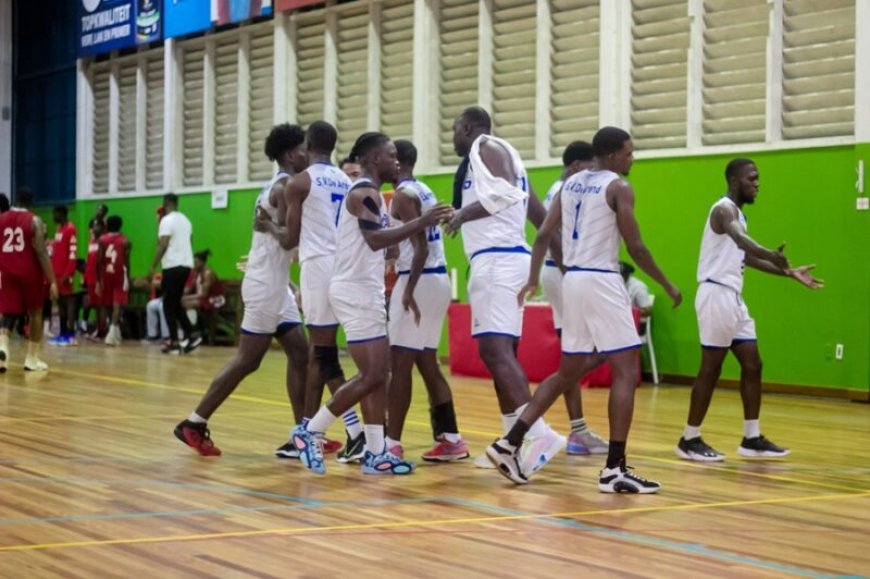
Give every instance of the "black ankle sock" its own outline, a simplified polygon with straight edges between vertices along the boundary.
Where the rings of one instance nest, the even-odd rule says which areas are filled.
[[[519,448],[522,444],[524,438],[530,427],[530,426],[523,421],[518,419],[504,438],[506,439],[508,443],[515,447]]]
[[[606,464],[606,468],[613,468],[619,465],[620,461],[624,459],[625,455],[626,441],[618,441],[610,440],[608,454]]]
[[[438,437],[446,432],[455,433],[459,432],[455,411],[452,400],[451,400],[430,408],[430,414],[433,436],[437,440]]]

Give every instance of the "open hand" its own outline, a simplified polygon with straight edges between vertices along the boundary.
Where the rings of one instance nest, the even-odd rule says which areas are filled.
[[[537,291],[537,282],[528,282],[520,291],[517,297],[518,303],[521,307],[525,301],[530,300],[536,295]]]
[[[787,275],[793,278],[800,283],[811,289],[820,289],[824,287],[824,281],[814,278],[809,272],[815,268],[815,265],[806,265],[795,268],[787,269]]]

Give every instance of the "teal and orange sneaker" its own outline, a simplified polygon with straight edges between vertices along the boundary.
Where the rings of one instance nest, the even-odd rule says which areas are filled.
[[[406,475],[411,473],[414,468],[414,464],[408,461],[404,461],[388,452],[376,455],[369,451],[366,451],[361,462],[361,470],[363,474],[370,474],[381,475],[385,474],[400,475]]]
[[[307,430],[303,426],[298,426],[292,431],[291,439],[295,447],[299,452],[299,458],[306,468],[318,474],[325,474],[326,470],[322,450],[321,441],[317,434]]]

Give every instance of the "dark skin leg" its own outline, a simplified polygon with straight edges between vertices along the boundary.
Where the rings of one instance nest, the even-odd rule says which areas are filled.
[[[427,349],[417,355],[416,362],[417,367],[421,374],[427,389],[430,407],[434,407],[452,401],[452,394],[448,383],[441,369],[438,359],[436,350],[432,349]]]
[[[286,380],[287,395],[293,410],[295,424],[301,423],[304,413],[306,379],[308,368],[308,343],[301,325],[281,335],[278,339],[287,357]]]
[[[391,377],[388,388],[388,420],[386,430],[386,435],[395,440],[400,440],[403,430],[405,420],[411,403],[412,391],[412,371],[419,352],[400,347],[391,347]]]
[[[575,383],[575,387],[569,387],[564,393],[564,399],[569,419],[571,421],[583,418],[583,414],[581,393],[579,384]]]
[[[563,394],[576,385],[579,379],[598,365],[602,359],[596,355],[562,355],[559,370],[541,382],[528,405],[520,417],[525,423],[530,425],[543,415],[556,401]]]
[[[375,425],[384,423],[385,415],[385,398],[386,386],[389,376],[389,346],[386,338],[369,342],[348,345],[348,349],[360,372],[336,390],[326,407],[336,416],[341,416],[359,402],[361,406],[365,424]]]
[[[514,411],[531,399],[527,377],[520,364],[514,351],[515,339],[509,336],[495,336],[491,335],[478,338],[479,355],[492,375],[496,386],[496,392],[501,413],[506,414]]]
[[[304,416],[310,418],[314,416],[320,407],[323,393],[324,384],[322,380],[319,365],[314,355],[313,346],[335,347],[337,343],[337,335],[338,327],[309,327],[308,330],[311,347],[308,354],[308,363],[305,383]],[[333,394],[342,384],[341,379],[333,379],[326,384]]]
[[[762,363],[756,341],[734,343],[731,349],[740,363],[741,369],[741,396],[743,404],[745,420],[757,420],[760,414],[761,400],[761,383]]]
[[[688,418],[688,425],[696,427],[700,427],[705,417],[711,402],[716,383],[721,373],[722,366],[728,352],[728,348],[702,348],[702,356],[701,367],[692,387],[690,406]]]
[[[232,393],[245,377],[256,371],[269,348],[272,339],[272,335],[253,335],[243,334],[240,339],[238,349],[235,356],[221,371],[214,379],[195,412],[207,420]]]
[[[637,387],[637,373],[639,357],[639,349],[632,349],[612,354],[607,357],[611,365],[613,376],[610,392],[608,409],[610,426],[610,440],[620,442],[626,442],[631,424],[633,413],[635,391]]]

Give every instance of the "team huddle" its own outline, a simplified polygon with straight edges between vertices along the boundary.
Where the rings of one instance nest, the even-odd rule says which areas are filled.
[[[410,405],[413,367],[418,367],[428,391],[434,446],[421,457],[437,463],[469,458],[469,447],[460,434],[450,387],[438,364],[437,350],[451,294],[442,235],[460,235],[470,266],[468,293],[472,314],[471,334],[492,377],[503,426],[502,436],[473,461],[477,467],[493,468],[516,484],[524,484],[566,446],[569,453],[607,455],[597,486],[603,492],[656,493],[661,485],[636,473],[626,464],[626,444],[632,420],[640,341],[618,262],[621,242],[637,265],[663,288],[676,308],[683,299],[680,291],[661,270],[642,239],[634,211],[635,192],[625,179],[634,160],[631,135],[615,127],[600,128],[590,144],[578,141],[565,148],[563,174],[542,203],[532,191],[521,156],[508,142],[492,135],[489,113],[473,106],[458,116],[453,126],[455,151],[462,160],[455,177],[452,204],[438,203],[431,189],[413,177],[418,152],[412,143],[375,132],[360,135],[349,157],[361,166],[361,175],[353,181],[331,161],[337,138],[335,127],[318,120],[305,130],[292,124],[275,126],[266,141],[265,154],[280,167],[256,200],[251,248],[242,286],[244,309],[239,350],[215,378],[195,410],[175,427],[175,436],[205,457],[222,454],[211,439],[207,421],[246,376],[256,371],[275,337],[287,356],[287,393],[295,418],[288,440],[275,451],[280,458],[298,458],[306,468],[322,475],[327,469],[326,455],[336,453],[338,462],[360,461],[363,474],[409,474],[415,465],[405,457],[400,438]],[[675,452],[685,460],[720,461],[725,457],[702,440],[699,430],[728,350],[734,352],[743,369],[744,435],[737,452],[747,457],[780,457],[789,453],[761,435],[759,424],[761,368],[753,322],[741,297],[744,265],[794,279],[813,289],[823,284],[810,275],[811,266],[792,268],[780,249],[767,249],[748,237],[742,207],[753,202],[758,190],[758,169],[749,159],[734,159],[725,170],[729,193],[714,205],[705,224],[698,275],[696,307],[703,351],[702,366],[693,388],[689,419]],[[6,366],[10,314],[32,311],[19,292],[24,280],[45,273],[53,298],[57,291],[53,273],[43,262],[44,233],[39,219],[21,209],[0,215],[0,233],[21,230],[24,241],[11,243],[12,251],[28,256],[12,268],[5,256],[0,271],[0,310],[5,315],[0,342],[0,366]],[[533,392],[516,353],[522,330],[524,300],[536,294],[539,282],[552,306],[562,349],[560,368]],[[590,430],[583,416],[578,380],[606,360],[612,368],[608,441]],[[563,395],[572,427],[567,439],[545,422],[542,415]],[[347,379],[339,362],[336,334],[340,324],[358,374]],[[384,259],[395,259],[398,279],[387,307],[384,277]],[[340,417],[348,434],[345,445],[325,438],[326,430]],[[296,254],[301,265],[299,289],[289,284],[288,269]],[[532,248],[526,243],[526,220],[539,230]],[[389,208],[380,189],[385,183],[395,186]],[[328,387],[332,397],[321,407],[323,387]],[[101,290],[115,292],[115,286],[104,281]],[[363,422],[354,409],[359,403]]]

